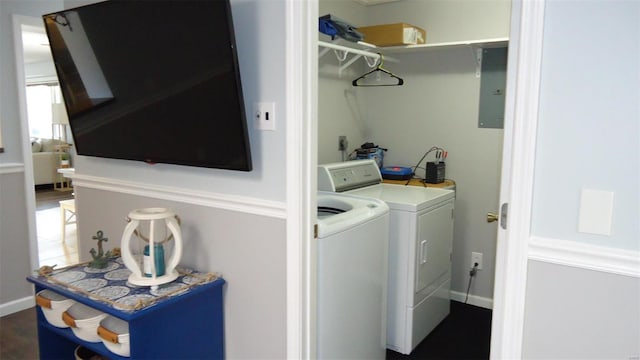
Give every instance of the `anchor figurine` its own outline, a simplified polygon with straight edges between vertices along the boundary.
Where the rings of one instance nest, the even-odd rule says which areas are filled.
[[[108,238],[103,236],[103,231],[98,230],[95,236],[91,236],[93,240],[97,240],[98,249],[97,253],[94,248],[91,248],[90,253],[94,260],[89,263],[89,267],[101,269],[105,268],[107,266],[109,258],[113,257],[110,250],[105,253],[102,246],[102,242],[108,241]]]

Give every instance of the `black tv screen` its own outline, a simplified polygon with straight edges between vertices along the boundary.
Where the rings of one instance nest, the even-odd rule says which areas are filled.
[[[230,4],[228,0],[175,0],[149,1],[113,0],[43,15],[77,153],[81,155],[234,170],[250,171],[252,167],[245,112]]]

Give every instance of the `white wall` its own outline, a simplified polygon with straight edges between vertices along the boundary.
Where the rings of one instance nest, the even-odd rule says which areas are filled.
[[[284,114],[285,96],[284,80],[285,64],[282,55],[285,51],[284,25],[284,16],[285,4],[284,0],[267,1],[247,0],[231,0],[235,26],[237,48],[240,65],[245,104],[249,125],[249,134],[254,170],[250,172],[242,172],[169,165],[164,164],[148,165],[139,162],[92,158],[77,155],[75,166],[78,172],[82,174],[169,186],[187,186],[193,190],[239,195],[279,201],[285,201],[286,185],[283,180],[285,172],[286,120],[283,116],[276,119],[277,132],[255,130],[251,121],[253,112],[253,104],[259,102],[276,102],[275,114]],[[65,0],[66,8],[98,1],[79,1]]]
[[[475,278],[470,291],[472,303],[490,306],[493,294],[496,224],[486,224],[486,212],[497,210],[503,129],[478,129],[478,114],[480,79],[475,77],[476,63],[471,48],[464,47],[403,54],[396,53],[390,54],[397,62],[385,61],[385,67],[403,78],[406,84],[400,87],[354,88],[350,82],[368,69],[362,60],[350,67],[340,80],[328,65],[320,70],[319,84],[319,163],[341,160],[337,149],[338,135],[349,135],[351,151],[365,141],[370,141],[389,149],[385,156],[385,165],[413,166],[430,147],[439,146],[449,150],[446,175],[457,182],[456,216],[454,234],[452,289],[459,295],[466,293],[471,252],[483,252],[484,270]],[[337,1],[321,1],[321,14],[331,13],[355,25],[406,22],[423,27],[427,32],[427,42],[470,40],[474,39],[508,37],[509,25],[509,2],[503,1],[474,2],[466,1],[405,1],[367,7],[360,6],[358,11],[337,6]],[[327,54],[332,62],[337,63],[333,54]]]
[[[533,240],[530,244],[530,258],[528,272],[523,351],[524,358],[609,358],[634,359],[640,356],[640,220],[640,88],[638,84],[640,73],[640,3],[633,1],[595,1],[573,2],[550,0],[546,2],[533,207],[532,230]],[[611,235],[597,235],[577,232],[580,209],[580,193],[583,188],[614,192]]]
[[[58,82],[56,71],[52,60],[50,61],[25,64],[25,75],[27,84],[39,83],[48,82]]]
[[[536,235],[553,238],[565,238],[591,244],[636,251],[640,251],[640,129],[640,87],[638,83],[640,76],[640,4],[634,1],[603,2],[596,1],[576,3],[550,0],[546,10],[541,89],[540,121],[538,138],[532,231]],[[582,188],[614,192],[612,236],[593,235],[578,232],[580,197]]]

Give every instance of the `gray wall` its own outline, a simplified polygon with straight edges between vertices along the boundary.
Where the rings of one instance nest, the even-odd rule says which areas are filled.
[[[319,81],[319,163],[341,160],[337,149],[338,135],[348,135],[351,151],[365,141],[370,141],[389,149],[385,156],[385,165],[413,166],[430,147],[439,146],[449,150],[446,175],[457,182],[456,214],[454,235],[452,289],[459,294],[466,292],[471,252],[483,252],[484,268],[475,279],[470,290],[472,301],[490,307],[493,294],[496,224],[486,224],[486,212],[497,210],[503,129],[481,129],[477,127],[480,81],[475,75],[476,65],[474,54],[470,47],[424,51],[407,54],[393,53],[388,55],[398,61],[385,61],[385,67],[403,78],[406,84],[401,87],[353,88],[350,81],[369,70],[361,59],[338,78],[335,67],[338,63],[332,53],[325,55],[321,62]],[[509,25],[509,1],[470,2],[432,1],[406,1],[366,7],[348,8],[342,2],[326,0],[321,2],[321,14],[330,13],[359,26],[384,23],[407,22],[426,29],[428,43],[508,37]]]
[[[227,283],[224,290],[225,332],[225,353],[230,358],[269,358],[278,359],[286,357],[286,288],[285,284],[286,260],[286,220],[237,212],[144,196],[139,196],[77,186],[76,195],[80,241],[79,253],[82,261],[90,261],[89,250],[97,245],[90,240],[97,230],[102,230],[109,239],[105,247],[119,246],[126,223],[124,219],[132,209],[148,207],[168,207],[180,215],[183,240],[183,255],[181,265],[204,271],[221,273]]]
[[[29,251],[29,231],[28,220],[34,215],[27,212],[27,200],[29,196],[25,183],[22,146],[22,131],[19,117],[18,96],[16,89],[16,69],[14,47],[13,15],[21,15],[37,17],[45,13],[62,9],[62,1],[30,1],[6,0],[0,2],[0,48],[4,50],[0,51],[0,124],[2,130],[4,153],[0,153],[0,305],[2,312],[11,311],[13,305],[32,295],[31,287],[26,283],[25,278],[31,271]]]
[[[640,353],[640,282],[637,278],[552,264],[536,261],[529,261],[523,351],[523,358],[572,359],[636,359]]]
[[[546,5],[533,209],[532,236],[546,240],[550,247],[565,247],[567,255],[555,255],[557,264],[570,263],[570,257],[583,253],[590,254],[584,266],[566,266],[537,261],[529,261],[526,303],[523,354],[527,358],[607,358],[634,359],[640,356],[640,225],[640,117],[638,80],[640,76],[640,3],[633,1],[604,1],[572,2],[551,0]],[[580,193],[583,188],[614,192],[611,236],[577,232],[580,209]],[[629,275],[617,274],[614,268],[628,258]]]
[[[24,172],[16,172],[4,173],[0,167],[0,304],[6,304],[32,294],[31,286],[24,279],[30,273],[29,254],[29,244],[26,232],[27,224],[25,219],[27,214],[26,203],[24,195]]]

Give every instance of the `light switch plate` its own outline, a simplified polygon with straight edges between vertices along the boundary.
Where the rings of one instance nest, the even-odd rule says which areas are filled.
[[[582,189],[580,204],[578,231],[584,233],[609,236],[611,233],[614,192],[589,189]]]
[[[259,103],[254,103],[254,120],[255,128],[261,130],[275,131],[276,127],[275,108],[275,103],[271,102],[263,102]]]

